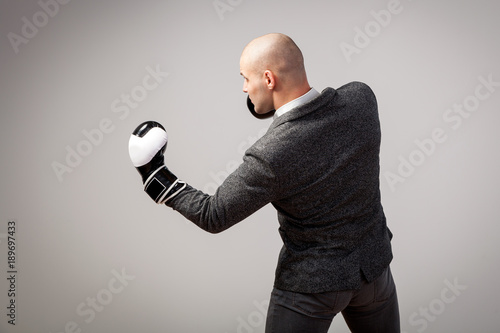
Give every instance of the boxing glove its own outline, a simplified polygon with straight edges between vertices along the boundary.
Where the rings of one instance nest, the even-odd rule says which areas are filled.
[[[146,121],[138,126],[133,132],[129,140],[129,155],[133,164],[136,168],[142,177],[145,192],[158,204],[163,204],[177,195],[186,187],[186,183],[180,180],[168,170],[164,162],[164,154],[168,140],[167,134],[163,126],[157,122],[153,121]]]
[[[266,113],[262,114],[258,114],[255,110],[254,105],[251,100],[249,96],[247,94],[247,106],[251,114],[255,117],[259,119],[266,119],[271,117],[275,114],[275,110],[274,109]]]

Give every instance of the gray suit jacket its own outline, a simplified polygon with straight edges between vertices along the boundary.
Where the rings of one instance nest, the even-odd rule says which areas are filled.
[[[206,231],[216,233],[224,230],[241,221],[270,202],[278,211],[279,231],[284,244],[280,254],[276,271],[275,288],[306,293],[315,293],[359,288],[362,276],[371,281],[378,277],[392,260],[391,241],[392,235],[387,226],[381,202],[379,186],[379,154],[381,134],[376,99],[371,89],[364,83],[353,82],[338,89],[327,88],[317,98],[275,119],[265,135],[246,151],[240,167],[229,175],[213,196],[208,195],[189,186],[167,204]]]

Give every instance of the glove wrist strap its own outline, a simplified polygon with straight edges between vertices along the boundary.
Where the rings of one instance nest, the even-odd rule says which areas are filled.
[[[186,186],[186,182],[178,180],[176,176],[171,173],[165,165],[163,165],[157,169],[148,177],[144,183],[144,190],[155,202],[159,204],[163,204],[174,197],[182,191]]]

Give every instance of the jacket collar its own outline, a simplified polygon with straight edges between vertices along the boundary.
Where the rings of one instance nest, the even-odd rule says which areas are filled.
[[[299,106],[293,108],[284,114],[274,119],[269,128],[272,129],[282,124],[304,116],[305,115],[325,106],[333,101],[335,106],[343,101],[337,101],[337,91],[333,88],[327,88],[322,91],[320,95],[314,98],[308,102]]]
[[[308,92],[301,96],[285,104],[276,110],[275,115],[274,113],[274,118],[281,116],[287,112],[302,105],[307,103],[316,97],[320,95],[314,88],[310,88]]]

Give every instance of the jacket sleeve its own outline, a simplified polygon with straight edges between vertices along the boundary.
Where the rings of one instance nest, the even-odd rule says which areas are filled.
[[[243,158],[243,162],[234,172],[229,175],[216,191],[214,195],[209,195],[188,185],[175,197],[166,204],[206,231],[212,233],[218,233],[223,231],[246,218],[273,200],[277,186],[277,180],[274,172],[271,167],[255,150],[253,154],[250,148]]]

